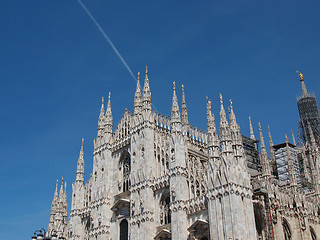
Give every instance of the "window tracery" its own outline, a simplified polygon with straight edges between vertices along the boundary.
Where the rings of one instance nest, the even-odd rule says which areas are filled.
[[[188,174],[187,181],[189,188],[190,194],[190,199],[201,196],[206,194],[205,181],[205,174],[206,168],[205,161],[201,161],[200,158],[193,155],[189,155],[186,159],[186,165]]]
[[[163,147],[157,146],[155,143],[154,145],[154,156],[156,160],[157,164],[157,170],[158,168],[157,174],[158,172],[158,177],[160,177],[168,173],[169,169],[169,159],[168,154],[164,154],[165,150],[164,152]]]
[[[120,161],[120,166],[119,170],[121,171],[122,177],[122,186],[119,183],[119,189],[122,187],[122,191],[124,192],[128,191],[131,185],[130,177],[131,167],[131,160],[130,156],[128,152],[124,153]]]
[[[160,223],[161,225],[165,225],[171,223],[171,217],[170,202],[170,198],[169,194],[165,194],[162,198],[160,202]]]

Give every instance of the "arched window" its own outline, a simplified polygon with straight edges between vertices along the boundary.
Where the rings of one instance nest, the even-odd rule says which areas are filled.
[[[122,191],[124,192],[128,191],[131,185],[130,179],[131,165],[131,161],[130,156],[128,152],[125,152],[121,158],[120,163],[120,169],[122,173]]]
[[[315,232],[314,229],[310,226],[311,239],[313,240],[317,240],[317,237]]]
[[[286,219],[283,219],[282,223],[283,227],[284,237],[285,240],[292,240],[292,236],[289,224]]]
[[[120,224],[120,240],[126,240],[130,239],[128,237],[128,221],[125,219],[121,221]]]
[[[171,223],[171,217],[170,202],[170,198],[169,194],[167,194],[163,196],[160,202],[160,223],[161,225],[165,225]]]

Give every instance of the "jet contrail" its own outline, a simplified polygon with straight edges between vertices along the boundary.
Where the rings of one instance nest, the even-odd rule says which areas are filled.
[[[100,32],[101,32],[103,36],[107,41],[110,45],[123,64],[130,74],[134,79],[136,82],[137,80],[130,68],[123,58],[114,45],[111,40],[108,36],[104,31],[97,21],[95,19],[87,8],[82,2],[81,0],[78,0],[79,3],[97,27]]]

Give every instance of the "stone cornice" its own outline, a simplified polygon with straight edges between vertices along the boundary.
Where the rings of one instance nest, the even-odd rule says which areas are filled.
[[[134,215],[130,217],[129,221],[131,225],[132,225],[148,222],[148,221],[153,222],[154,220],[154,212],[148,211],[144,211],[144,212],[137,214]]]
[[[223,196],[227,196],[231,194],[239,195],[245,198],[247,198],[251,200],[252,198],[253,192],[252,194],[252,189],[235,183],[229,183],[222,186],[217,187],[209,189],[208,194],[209,199],[212,200],[216,199],[217,198],[222,198]]]

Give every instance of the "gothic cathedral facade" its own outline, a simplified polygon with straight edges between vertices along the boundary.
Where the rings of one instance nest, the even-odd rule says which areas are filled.
[[[258,239],[297,240],[311,240],[320,239],[320,198],[319,171],[320,157],[319,138],[315,137],[311,128],[308,128],[308,139],[297,145],[293,137],[292,144],[287,137],[283,143],[274,146],[269,128],[269,157],[260,124],[260,140],[256,140],[250,120],[250,138],[241,134],[231,100],[227,119],[222,96],[220,95],[221,104],[218,130],[214,114],[211,110],[211,102],[207,97],[207,131],[202,130],[189,124],[186,102],[183,86],[181,112],[179,107],[174,83],[171,117],[152,110],[151,95],[147,67],[143,89],[141,89],[139,75],[134,100],[134,113],[126,110],[114,131],[111,107],[110,92],[106,111],[103,98],[98,122],[97,137],[94,141],[93,160],[93,170],[86,183],[84,177],[84,165],[83,140],[77,165],[76,179],[72,186],[72,201],[69,219],[67,219],[66,185],[61,184],[60,194],[58,194],[58,182],[53,200],[49,224],[47,232],[49,236],[54,233],[69,240],[191,240],[254,240]],[[303,91],[307,91],[302,78]]]

